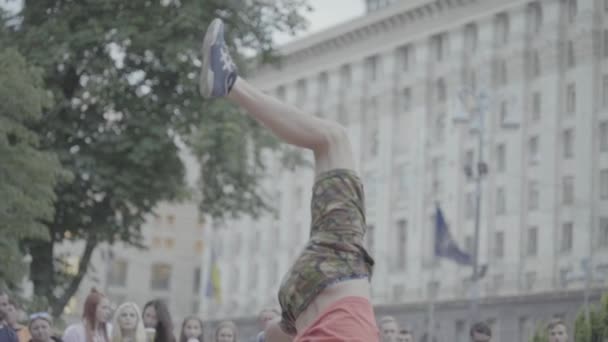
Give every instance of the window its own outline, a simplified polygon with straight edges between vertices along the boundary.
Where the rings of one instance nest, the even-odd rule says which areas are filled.
[[[465,47],[465,51],[469,53],[473,53],[476,51],[478,43],[478,29],[476,24],[474,23],[470,23],[465,26],[465,43],[464,41]]]
[[[465,251],[468,253],[472,255],[474,254],[474,241],[473,236],[469,235],[468,234],[465,238],[465,245],[464,243]]]
[[[351,86],[351,77],[352,79],[351,73],[351,69],[350,65],[343,65],[340,69],[340,87],[343,91],[344,90]]]
[[[498,144],[496,148],[496,171],[499,172],[505,172],[506,168],[506,148],[505,144]]]
[[[169,214],[168,216],[167,214],[167,221],[170,226],[173,226],[175,222],[175,216],[173,214]]]
[[[604,121],[599,123],[599,147],[601,152],[608,152],[608,121]]]
[[[166,249],[171,250],[172,250],[175,244],[175,242],[174,238],[165,238],[164,243]]]
[[[573,224],[572,222],[562,223],[561,241],[560,248],[560,249],[562,253],[567,253],[571,251],[572,250],[573,242]]]
[[[541,74],[541,65],[539,51],[537,50],[533,50],[530,54],[530,62],[529,60],[530,66],[530,74],[531,78],[538,78]]]
[[[150,287],[153,290],[168,290],[170,285],[171,271],[171,266],[167,264],[158,263],[160,264],[153,264],[151,268],[151,272]]]
[[[436,34],[432,39],[432,45],[434,49],[435,61],[439,62],[443,61],[443,60],[447,55],[448,34],[446,33]]]
[[[504,59],[500,59],[495,62],[494,72],[494,76],[495,82],[497,86],[502,86],[506,85],[508,81],[507,70],[507,63]]]
[[[442,193],[441,179],[443,179],[442,174],[444,162],[444,158],[440,157],[436,157],[432,159],[431,166],[431,176],[433,183],[433,191],[436,195]]]
[[[440,102],[445,102],[447,94],[445,81],[443,78],[439,78],[436,82],[436,87],[437,101]]]
[[[196,254],[200,255],[202,254],[204,249],[204,245],[202,240],[197,240],[195,243],[194,247]]]
[[[107,284],[110,286],[124,287],[126,285],[126,281],[128,268],[128,262],[123,259],[116,259],[111,262],[108,272],[107,278]]]
[[[373,81],[377,81],[378,79],[378,70],[379,58],[378,54],[373,56],[369,57],[365,60],[365,71],[367,80]]]
[[[445,125],[446,115],[443,113],[439,113],[436,115],[435,122],[435,138],[436,142],[442,142],[444,141],[445,133]]]
[[[504,258],[504,232],[496,232],[495,235],[494,250],[494,254],[495,258],[500,259]]]
[[[541,116],[541,93],[537,91],[532,94],[532,102],[531,119],[533,122],[537,122],[540,120]]]
[[[529,31],[532,33],[539,33],[541,29],[542,25],[542,10],[541,6],[539,2],[535,2],[528,5],[527,10],[527,17],[529,25]]]
[[[603,107],[608,107],[608,75],[603,75],[602,80],[602,103]]]
[[[366,246],[369,253],[369,254],[373,256],[374,252],[374,237],[375,229],[374,225],[368,225],[367,227],[366,240]]]
[[[508,121],[508,105],[507,101],[504,100],[500,102],[500,123],[501,125]]]
[[[409,112],[411,109],[411,100],[412,102],[411,95],[411,90],[408,86],[408,88],[404,88],[402,92],[401,102],[402,108],[404,112]]]
[[[506,200],[505,189],[502,187],[498,187],[496,193],[496,203],[495,205],[496,215],[504,215],[506,212]]]
[[[408,187],[407,180],[407,176],[408,168],[407,164],[399,164],[394,166],[392,188],[394,195],[393,199],[397,202],[407,199]]]
[[[196,267],[194,270],[193,275],[193,292],[194,294],[198,294],[200,290],[201,278],[201,269],[200,267]]]
[[[496,42],[500,45],[507,43],[509,38],[509,19],[507,13],[501,13],[496,16],[495,27],[495,36]]]
[[[565,176],[564,178],[563,176],[563,181],[562,185],[563,187],[562,204],[566,205],[570,205],[573,204],[574,200],[574,177],[572,176]]]
[[[301,79],[297,81],[296,88],[296,104],[299,106],[303,106],[305,103],[307,95],[307,86],[306,81],[305,79]]]
[[[377,102],[376,96],[371,99],[368,102],[364,118],[366,135],[367,153],[367,157],[373,157],[377,156],[379,148],[379,124]]]
[[[255,230],[252,237],[253,237],[250,241],[250,249],[252,253],[256,253],[260,250],[261,246],[261,235],[260,231],[256,230]]]
[[[600,198],[603,200],[608,200],[608,169],[604,169],[600,171]]]
[[[477,73],[474,71],[476,70],[470,70],[466,75],[467,78],[466,81],[465,81],[469,88],[469,89],[473,90],[473,91],[477,89]]]
[[[568,20],[570,23],[574,22],[575,19],[577,15],[578,10],[577,5],[577,0],[568,0],[567,3],[567,14]]]
[[[598,239],[599,246],[604,248],[608,247],[608,217],[600,217],[599,222],[599,241]]]
[[[474,163],[474,154],[473,150],[470,149],[465,152],[464,157],[463,164],[466,166],[472,166]]]
[[[536,227],[531,227],[528,229],[527,240],[527,256],[532,257],[536,256],[538,251],[538,228]]]
[[[576,106],[576,91],[575,84],[571,83],[567,85],[566,102],[566,114],[571,115],[575,114]]]
[[[525,316],[523,316],[519,318],[518,332],[518,337],[519,335],[518,341],[528,341],[532,338],[534,331],[535,328],[534,323],[531,319]]]
[[[538,163],[540,158],[539,157],[539,138],[538,136],[534,136],[529,139],[528,144],[528,157],[529,163],[530,165],[534,165]]]
[[[566,159],[570,159],[573,157],[574,151],[573,147],[574,143],[574,130],[572,129],[567,129],[562,132],[563,153],[563,157]]]
[[[322,72],[319,76],[319,81],[318,79],[319,85],[318,84],[317,102],[319,106],[323,105],[325,99],[327,99],[327,95],[329,90],[329,81],[327,72]]]
[[[603,34],[603,57],[608,57],[608,29],[604,29]]]
[[[459,320],[455,322],[455,327],[456,335],[455,342],[468,342],[469,340],[469,333],[467,328],[466,327],[466,322],[463,320]]]
[[[568,41],[567,46],[567,67],[570,68],[574,68],[576,64],[575,54],[574,43],[573,41]]]
[[[540,196],[539,191],[539,187],[538,182],[534,181],[530,181],[528,185],[529,186],[528,207],[529,210],[537,210],[539,207],[539,198]]]
[[[249,268],[250,272],[249,281],[250,279],[249,289],[257,289],[258,287],[259,269],[258,265],[254,263],[250,269]]]
[[[397,261],[398,268],[402,270],[406,268],[407,260],[407,220],[399,220],[397,223],[397,237],[398,235],[397,242],[398,242],[397,249],[398,260]]]
[[[465,209],[465,218],[468,219],[473,219],[475,212],[476,201],[475,200],[475,193],[471,192],[470,192],[466,194]]]
[[[401,71],[406,72],[410,70],[412,62],[413,62],[413,48],[411,45],[407,45],[400,48],[399,48],[398,52],[400,63]]]
[[[154,237],[153,240],[152,244],[154,248],[161,248],[162,244],[162,241],[160,237]]]

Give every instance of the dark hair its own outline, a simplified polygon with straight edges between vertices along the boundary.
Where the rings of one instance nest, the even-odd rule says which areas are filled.
[[[174,330],[170,313],[165,302],[159,299],[155,299],[146,303],[144,307],[142,312],[142,316],[143,316],[147,308],[151,306],[155,309],[156,314],[157,318],[157,323],[155,327],[155,335],[154,342],[175,342],[175,338],[173,334],[173,330]]]
[[[566,324],[565,323],[562,319],[558,318],[553,318],[547,325],[547,332],[549,332],[554,328],[559,325],[565,326],[563,327],[566,328]]]
[[[478,333],[486,335],[491,337],[492,333],[490,328],[488,324],[484,322],[477,322],[471,327],[470,332],[470,337],[474,337],[473,336],[474,333]]]
[[[198,322],[201,328],[201,333],[197,338],[198,340],[202,342],[204,334],[203,333],[203,323],[201,319],[195,316],[189,316],[184,319],[184,320],[182,324],[179,341],[182,342],[186,342],[189,340],[188,339],[185,335],[185,327],[188,322],[194,320]]]

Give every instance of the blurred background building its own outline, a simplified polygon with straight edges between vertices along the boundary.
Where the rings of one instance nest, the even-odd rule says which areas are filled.
[[[488,95],[483,158],[489,171],[483,182],[478,260],[488,268],[480,283],[481,311],[498,332],[495,341],[527,340],[538,321],[560,316],[571,324],[587,293],[593,302],[605,285],[605,271],[608,266],[608,1],[582,0],[438,0],[390,1],[366,0],[368,14],[282,46],[279,50],[284,57],[280,65],[259,68],[251,80],[260,87],[314,115],[339,121],[348,128],[366,190],[368,230],[367,246],[377,261],[373,282],[373,295],[379,314],[393,314],[419,332],[426,328],[428,299],[436,298],[435,321],[439,340],[449,336],[463,342],[468,338],[467,318],[471,284],[471,269],[433,257],[433,216],[436,203],[440,203],[455,239],[469,252],[474,247],[475,187],[464,170],[477,163],[476,137],[469,126],[452,120],[459,110],[458,93],[467,87]],[[97,273],[108,276],[99,280],[115,298],[171,298],[171,307],[182,315],[199,310],[205,319],[251,317],[264,305],[275,303],[276,291],[282,277],[306,241],[309,233],[309,204],[314,174],[310,167],[287,168],[274,156],[268,155],[269,176],[264,185],[278,210],[262,217],[230,221],[206,230],[199,226],[195,205],[163,206],[143,231],[152,250],[145,252],[115,249],[96,262]],[[214,254],[221,274],[222,301],[203,298],[201,294],[209,279],[210,256]]]

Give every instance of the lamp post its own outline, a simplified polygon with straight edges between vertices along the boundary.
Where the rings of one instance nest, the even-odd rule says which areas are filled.
[[[479,262],[479,244],[480,240],[481,208],[483,189],[483,181],[488,172],[488,167],[484,160],[484,145],[486,121],[486,115],[488,111],[489,103],[489,97],[486,92],[481,91],[477,93],[470,89],[465,88],[458,95],[458,100],[461,110],[455,112],[454,123],[461,123],[469,125],[472,132],[476,133],[477,155],[477,162],[476,173],[470,164],[465,166],[465,173],[468,178],[475,180],[475,215],[474,228],[473,253],[472,257],[473,261],[473,269],[471,289],[472,290],[471,307],[472,314],[471,317],[475,322],[479,317],[479,281],[485,274],[486,268],[481,266]],[[500,123],[503,128],[517,128],[519,124],[513,117],[503,116]]]

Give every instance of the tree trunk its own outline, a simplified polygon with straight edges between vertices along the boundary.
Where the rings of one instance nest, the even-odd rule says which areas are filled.
[[[83,252],[79,259],[77,274],[69,280],[69,284],[56,284],[53,253],[55,241],[37,241],[32,243],[31,248],[32,261],[31,266],[31,281],[33,282],[35,295],[45,297],[48,301],[52,315],[57,318],[62,314],[65,307],[70,299],[76,292],[87,271],[94,250],[98,242],[94,239],[87,239],[85,247]],[[59,297],[54,296],[57,285],[64,289],[62,293]]]
[[[62,314],[64,309],[68,302],[79,288],[80,284],[86,273],[94,250],[97,245],[97,241],[91,238],[86,240],[85,248],[79,260],[78,269],[77,274],[71,280],[60,297],[53,302],[51,306],[52,315],[57,318]]]

